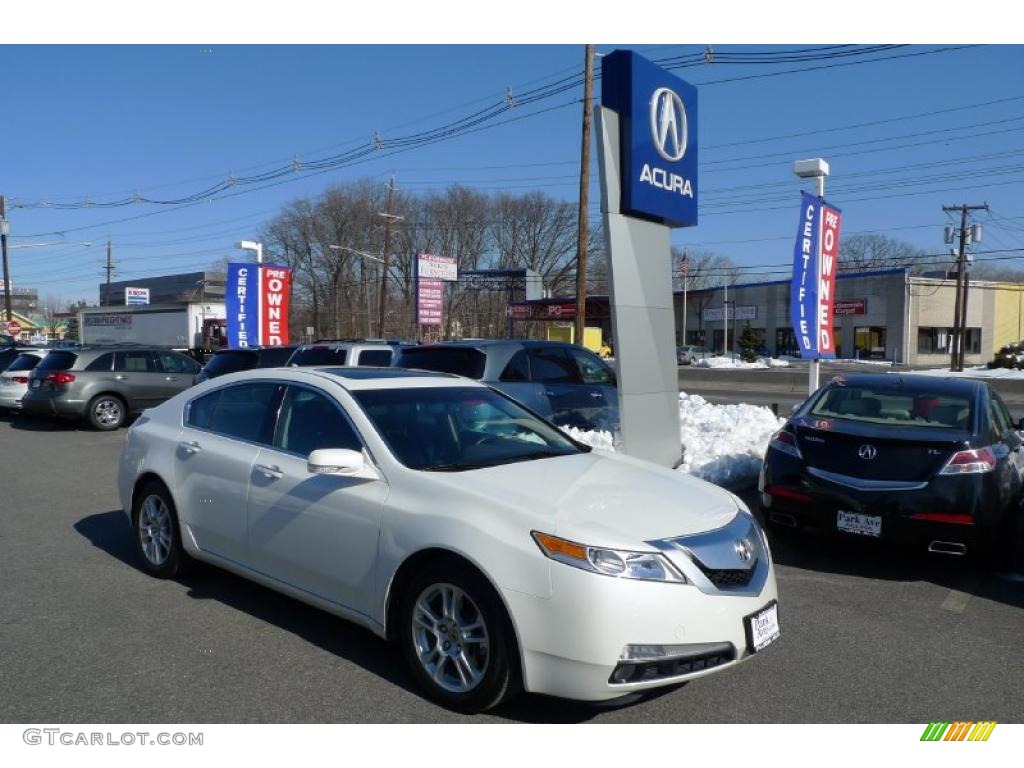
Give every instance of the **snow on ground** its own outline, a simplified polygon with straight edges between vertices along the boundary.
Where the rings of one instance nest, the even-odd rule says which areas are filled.
[[[1024,370],[1001,368],[988,369],[985,365],[966,369],[961,372],[952,372],[947,369],[938,369],[916,370],[911,373],[943,377],[958,377],[1004,379],[1024,379]]]
[[[756,481],[771,435],[784,424],[785,420],[774,416],[769,408],[747,404],[725,405],[713,405],[700,396],[679,393],[679,407],[683,452],[683,462],[678,469],[716,484],[735,488],[749,486]],[[616,437],[606,431],[583,431],[570,427],[562,427],[564,431],[575,439],[599,449],[615,451]]]
[[[734,358],[722,356],[704,358],[694,361],[693,366],[701,368],[714,368],[759,369],[781,367],[789,367],[790,363],[786,360],[781,359],[760,357],[754,362],[745,362],[738,357]]]

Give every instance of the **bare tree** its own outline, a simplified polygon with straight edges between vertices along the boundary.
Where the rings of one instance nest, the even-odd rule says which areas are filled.
[[[58,317],[58,315],[67,311],[67,302],[61,297],[55,294],[48,294],[39,302],[38,309],[44,320],[44,327],[47,337],[52,340],[59,338],[61,329],[65,324],[64,318]]]
[[[912,273],[918,274],[936,267],[937,257],[927,255],[926,252],[907,243],[882,234],[865,233],[852,235],[841,239],[840,245],[839,262],[840,269],[844,271],[863,271],[904,267],[910,268]]]

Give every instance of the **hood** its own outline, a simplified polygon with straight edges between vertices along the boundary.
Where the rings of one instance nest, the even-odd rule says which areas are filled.
[[[621,455],[594,451],[583,454],[536,460],[456,473],[427,473],[456,492],[470,493],[522,513],[537,527],[549,533],[590,545],[630,549],[650,549],[642,543],[651,540],[703,532],[723,527],[736,516],[738,507],[733,495],[719,487],[685,474]]]

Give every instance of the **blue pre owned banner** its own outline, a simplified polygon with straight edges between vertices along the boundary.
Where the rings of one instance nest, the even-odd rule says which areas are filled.
[[[799,227],[794,249],[793,272],[791,286],[790,310],[792,327],[802,358],[815,359],[819,357],[816,313],[818,305],[817,298],[818,281],[816,260],[819,249],[820,199],[802,191]]]
[[[632,51],[617,50],[603,57],[601,105],[618,113],[620,128],[621,213],[662,223],[673,228],[697,225],[698,125],[696,88]]]
[[[259,341],[259,301],[260,279],[259,265],[251,263],[229,263],[228,268],[226,286],[226,303],[228,347],[244,347],[257,345]]]

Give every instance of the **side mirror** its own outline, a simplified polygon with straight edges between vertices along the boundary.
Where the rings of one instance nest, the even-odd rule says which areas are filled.
[[[1024,418],[1021,418],[1017,425],[1017,431],[1022,432],[1024,432]]]
[[[790,409],[791,413],[796,413],[797,410],[801,407],[802,403],[796,403],[792,405]]]
[[[307,461],[307,471],[313,474],[335,475],[368,479],[379,479],[377,472],[366,461],[362,452],[346,449],[318,449],[309,454]]]

